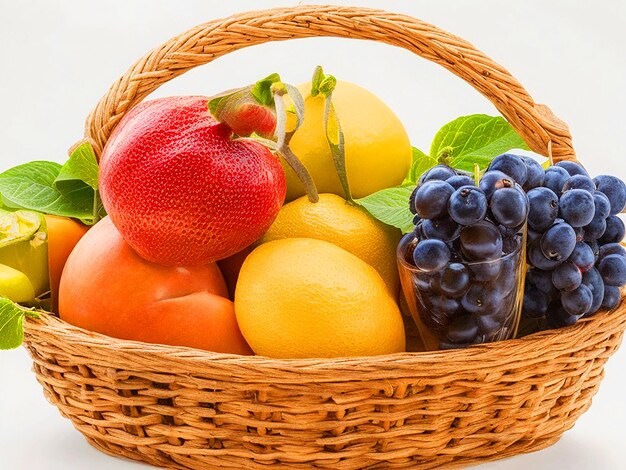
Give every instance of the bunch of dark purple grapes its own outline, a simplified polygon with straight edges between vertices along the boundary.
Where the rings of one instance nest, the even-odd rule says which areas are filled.
[[[422,176],[410,199],[410,208],[415,217],[414,243],[410,248],[413,253],[407,253],[407,261],[413,263],[418,269],[414,282],[420,307],[420,320],[439,340],[439,348],[455,348],[499,339],[506,328],[514,329],[516,282],[519,278],[521,238],[521,229],[526,221],[529,208],[528,199],[523,187],[508,175],[496,169],[486,172],[477,187],[472,178],[443,165],[437,165]],[[529,159],[529,171],[544,171],[534,160]]]
[[[625,234],[624,222],[616,215],[626,207],[626,185],[618,177],[602,175],[592,179],[580,164],[564,161],[546,169],[538,186],[528,190],[530,209],[528,217],[528,241],[527,248],[528,262],[531,267],[527,273],[523,309],[524,317],[545,320],[550,328],[574,324],[580,317],[592,315],[602,307],[609,309],[616,307],[620,299],[620,288],[626,284],[626,252],[620,244]],[[523,172],[512,174],[513,167],[522,167],[517,163],[511,163],[511,167],[503,170],[519,182],[524,178]]]

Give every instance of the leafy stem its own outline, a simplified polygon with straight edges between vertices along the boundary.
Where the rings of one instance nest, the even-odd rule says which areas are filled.
[[[275,134],[277,138],[277,153],[286,161],[296,174],[305,188],[309,201],[315,203],[319,201],[319,195],[315,184],[310,174],[304,165],[293,152],[289,146],[289,143],[295,132],[300,126],[303,120],[304,112],[304,102],[302,97],[295,87],[282,83],[272,85],[272,92],[274,96],[274,103],[276,111],[276,127]],[[294,129],[290,131],[286,131],[286,122],[287,112],[284,99],[285,95],[289,95],[294,105],[296,118],[296,125]]]
[[[332,155],[334,166],[344,193],[345,200],[352,204],[355,203],[350,190],[347,174],[345,151],[345,139],[337,113],[332,101],[332,95],[337,83],[335,76],[324,74],[323,70],[321,66],[317,66],[313,74],[311,94],[314,97],[318,95],[322,95],[325,101],[324,108],[324,125],[326,138]]]

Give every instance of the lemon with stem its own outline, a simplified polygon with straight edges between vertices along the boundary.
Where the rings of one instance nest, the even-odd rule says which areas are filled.
[[[362,198],[379,190],[400,185],[410,168],[412,152],[409,138],[403,125],[391,109],[373,93],[358,85],[343,81],[335,81],[332,91],[332,105],[343,134],[345,151],[345,165],[352,198]],[[291,137],[290,146],[293,152],[309,171],[320,193],[333,193],[350,199],[341,183],[327,136],[325,119],[328,115],[326,109],[326,94],[317,89],[314,81],[297,86],[304,99],[304,121]],[[293,170],[283,161],[287,182],[287,192],[286,201],[291,201],[305,194],[304,188]]]

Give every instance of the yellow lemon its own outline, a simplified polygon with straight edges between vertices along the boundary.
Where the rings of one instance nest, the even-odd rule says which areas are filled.
[[[246,259],[241,269],[235,293],[235,309],[239,326],[245,338],[256,354],[277,358],[332,357],[377,355],[405,351],[405,333],[400,311],[377,271],[359,258],[333,244],[324,241],[304,238],[291,238],[268,242],[256,248]]]
[[[399,281],[395,251],[401,236],[400,231],[377,220],[361,207],[349,204],[341,197],[334,194],[320,194],[318,203],[311,203],[305,195],[283,206],[273,224],[262,238],[260,243],[287,238],[311,238],[331,242],[360,258],[378,271],[394,296],[399,290]]]
[[[353,198],[361,198],[382,189],[398,185],[402,182],[410,167],[412,155],[409,138],[401,122],[389,107],[374,94],[358,85],[339,80],[331,97],[344,134],[347,175]],[[324,119],[324,98],[320,95],[311,97],[311,82],[298,87],[305,100],[305,111],[303,124],[295,133],[290,143],[291,149],[307,168],[321,193],[332,193],[344,196],[335,168],[325,132]],[[287,180],[287,201],[293,200],[305,194],[304,188],[291,168],[282,160]]]

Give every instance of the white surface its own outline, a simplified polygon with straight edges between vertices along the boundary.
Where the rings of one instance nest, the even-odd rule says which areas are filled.
[[[60,2],[0,0],[0,41],[3,51],[0,79],[1,131],[0,170],[33,159],[65,160],[67,148],[81,137],[84,117],[112,82],[138,57],[168,38],[199,23],[240,11],[295,3],[280,1],[193,1]],[[570,124],[579,155],[593,174],[609,172],[626,179],[625,150],[626,69],[625,46],[626,3],[621,0],[598,2],[570,1],[438,1],[391,2],[362,0],[360,4],[409,13],[468,39],[511,71],[539,102],[548,104],[558,116]],[[297,83],[308,79],[315,65],[320,64],[337,77],[360,83],[379,94],[402,118],[415,145],[427,150],[437,128],[458,115],[482,112],[495,114],[494,108],[468,85],[441,68],[401,50],[378,44],[334,39],[313,39],[266,45],[237,52],[178,78],[154,94],[212,94],[225,89],[247,84],[276,70],[288,81]],[[108,457],[91,448],[77,431],[44,399],[24,349],[0,353],[0,467],[8,469],[131,469],[148,468],[138,464]],[[611,360],[606,368],[606,378],[590,409],[557,445],[543,451],[480,466],[485,469],[626,469],[623,424],[626,420],[626,351],[621,350]]]

